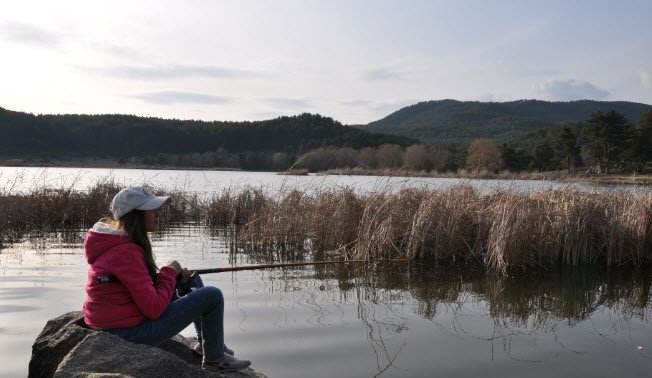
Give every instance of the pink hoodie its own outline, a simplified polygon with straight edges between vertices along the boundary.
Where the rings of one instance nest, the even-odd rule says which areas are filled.
[[[98,222],[89,232],[85,240],[84,245],[87,262],[91,265],[88,271],[88,282],[86,286],[87,298],[83,306],[84,320],[90,326],[98,328],[123,328],[132,327],[147,319],[157,319],[164,311],[170,302],[176,283],[176,270],[170,266],[162,267],[154,285],[145,264],[142,248],[131,241],[129,237],[103,223]],[[120,281],[100,284],[95,281],[99,276],[114,275]]]

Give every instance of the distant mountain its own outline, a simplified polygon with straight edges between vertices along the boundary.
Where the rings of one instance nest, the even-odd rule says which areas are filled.
[[[329,146],[360,148],[367,147],[376,147],[385,143],[392,143],[405,146],[415,141],[399,136],[375,134],[344,125],[330,118],[306,113],[290,117],[280,117],[272,120],[249,122],[212,122],[141,117],[129,115],[37,115],[0,109],[0,157],[22,158],[41,157],[61,158],[74,157],[120,157],[155,155],[159,153],[183,154],[213,151],[219,148],[224,148],[233,154],[248,151],[301,153],[314,148]]]
[[[513,132],[526,132],[551,127],[561,122],[586,120],[594,111],[613,109],[625,115],[631,122],[635,122],[646,112],[652,110],[652,105],[621,101],[610,102],[585,100],[565,102],[552,102],[536,100],[522,100],[510,102],[467,102],[452,100],[439,100],[418,103],[401,109],[377,121],[357,127],[363,130],[404,136],[430,142],[464,142],[480,137],[501,138]]]

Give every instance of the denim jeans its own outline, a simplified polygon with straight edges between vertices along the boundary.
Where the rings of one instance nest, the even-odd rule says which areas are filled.
[[[224,303],[222,292],[217,288],[210,286],[204,287],[198,275],[193,281],[179,287],[177,291],[182,297],[171,302],[161,316],[154,320],[146,320],[133,327],[125,328],[115,328],[104,330],[131,342],[155,345],[169,339],[187,327],[190,323],[194,323],[199,339],[202,344],[205,360],[216,360],[222,357],[224,352],[224,335],[223,331]]]
[[[179,284],[175,290],[176,298],[173,294],[173,301],[190,293],[200,288],[204,287],[203,281],[199,275],[198,275],[188,280],[188,282],[184,284]],[[199,343],[202,343],[201,326],[201,319],[197,318],[193,323],[195,327],[196,332]]]

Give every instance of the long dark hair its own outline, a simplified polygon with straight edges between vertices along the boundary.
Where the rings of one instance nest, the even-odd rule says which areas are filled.
[[[105,223],[109,223],[125,232],[133,242],[140,246],[144,251],[144,260],[150,276],[154,281],[158,268],[155,262],[155,256],[153,255],[151,243],[146,229],[145,212],[146,211],[134,209],[121,217],[118,221],[110,220],[110,222],[106,222],[106,218],[100,221],[105,221]]]

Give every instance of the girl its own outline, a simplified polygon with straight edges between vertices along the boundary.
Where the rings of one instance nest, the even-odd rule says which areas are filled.
[[[176,260],[158,269],[155,263],[148,233],[159,229],[158,209],[168,201],[170,197],[157,197],[146,188],[132,187],[122,190],[114,197],[111,206],[113,219],[102,218],[89,232],[84,243],[86,257],[90,267],[88,273],[87,298],[83,306],[84,320],[89,327],[112,333],[132,342],[155,345],[169,339],[194,322],[200,344],[193,350],[203,355],[202,366],[206,370],[222,372],[239,370],[249,366],[251,362],[233,357],[233,351],[225,347],[223,337],[224,300],[219,288],[204,286],[198,277],[191,279],[189,270],[182,268]],[[97,283],[98,276],[112,276],[117,278],[117,282]],[[171,302],[177,285],[184,296]]]

